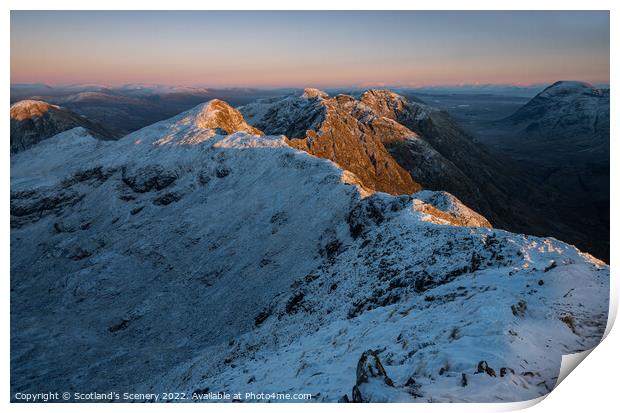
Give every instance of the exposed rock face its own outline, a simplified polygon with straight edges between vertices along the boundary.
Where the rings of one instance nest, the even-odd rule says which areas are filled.
[[[196,118],[196,126],[200,128],[218,128],[224,131],[225,134],[231,134],[237,132],[245,132],[256,135],[262,135],[263,133],[257,129],[247,124],[239,111],[226,103],[218,99],[211,99],[206,105]]]
[[[466,204],[500,226],[508,227],[524,220],[518,201],[512,202],[503,187],[510,186],[501,171],[500,165],[457,126],[447,114],[417,101],[409,101],[402,96],[386,90],[367,90],[358,99],[344,94],[328,99],[324,93],[309,93],[312,98],[291,96],[254,103],[239,108],[249,122],[269,134],[283,133],[290,138],[290,145],[321,157],[333,160],[342,167],[355,173],[368,188],[393,194],[408,194],[421,187],[434,190],[443,190],[454,194]],[[414,183],[413,187],[405,175],[409,175]]]
[[[386,150],[379,137],[371,127],[361,122],[352,115],[342,97],[330,98],[323,92],[313,89],[307,89],[301,97],[294,96],[247,105],[239,108],[249,122],[268,134],[284,134],[289,138],[288,142],[292,147],[303,150],[316,156],[334,161],[344,169],[352,172],[360,179],[364,186],[372,190],[395,194],[410,194],[421,189],[421,186],[412,179],[409,173],[399,166]]]
[[[388,90],[377,90],[371,89],[363,93],[360,98],[361,103],[369,107],[375,115],[395,120],[407,126],[406,123],[410,123],[416,120],[418,121],[426,119],[433,113],[439,112],[437,109],[427,106],[419,102],[411,102],[402,96]]]
[[[376,387],[380,388],[385,386],[394,387],[394,383],[388,376],[378,356],[378,352],[371,350],[367,350],[361,356],[358,362],[356,372],[356,383],[352,390],[352,401],[358,403],[364,402],[383,401],[381,400],[374,400],[375,395],[373,395]],[[385,397],[385,390],[379,392],[381,397]]]
[[[367,114],[369,110],[376,118],[371,121],[380,131],[384,144],[397,162],[402,166],[426,189],[449,192],[498,226],[508,228],[524,220],[518,200],[511,200],[507,188],[513,184],[509,175],[504,173],[500,164],[459,127],[446,113],[416,101],[410,101],[395,93],[385,90],[368,90],[361,95],[360,102],[367,109],[356,111],[365,119],[373,119]]]
[[[104,140],[118,139],[119,134],[64,108],[41,101],[31,100],[23,100],[11,106],[10,114],[11,118],[11,128],[10,137],[12,154],[29,148],[41,141],[64,131],[77,127],[83,127],[94,137]]]
[[[438,224],[442,224],[473,227],[483,227],[490,228],[491,225],[486,218],[472,210],[463,204],[454,196],[446,192],[420,191],[414,195],[414,199],[419,202],[414,202],[414,209],[429,216],[429,220]]]

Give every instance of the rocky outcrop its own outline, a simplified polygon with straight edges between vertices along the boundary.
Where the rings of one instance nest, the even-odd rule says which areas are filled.
[[[148,166],[136,168],[134,171],[127,168],[123,168],[122,179],[124,183],[137,193],[143,193],[155,190],[156,191],[162,190],[174,182],[177,178],[177,174],[173,171],[166,170],[166,169],[159,165],[146,165]]]
[[[411,194],[422,188],[393,158],[386,149],[377,133],[369,126],[361,122],[351,114],[341,97],[329,98],[326,93],[307,88],[302,96],[290,96],[283,99],[248,105],[239,108],[248,121],[268,134],[283,134],[287,136],[289,145],[295,148],[303,150],[313,155],[333,161],[344,169],[354,173],[368,189],[394,194]]]
[[[244,132],[256,135],[263,135],[261,131],[247,124],[240,112],[236,109],[232,107],[225,102],[218,99],[213,99],[205,105],[196,118],[195,122],[197,127],[207,129],[220,129],[225,134],[231,134],[237,132]]]
[[[352,390],[352,401],[357,403],[364,402],[371,402],[376,401],[373,397],[373,392],[377,392],[376,387],[394,387],[394,384],[387,374],[378,356],[378,352],[371,350],[366,350],[361,356],[358,362],[356,372],[356,383]],[[383,397],[386,391],[379,391]]]
[[[414,195],[414,209],[426,215],[429,221],[439,224],[472,227],[482,227],[491,228],[489,221],[484,217],[466,206],[455,197],[447,192],[421,191]]]
[[[475,375],[476,374],[484,373],[491,377],[496,377],[496,373],[494,369],[489,366],[487,362],[483,360],[478,363],[477,368]],[[503,374],[502,377],[504,376]]]

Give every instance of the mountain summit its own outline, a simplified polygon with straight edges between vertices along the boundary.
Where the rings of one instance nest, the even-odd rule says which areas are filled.
[[[609,101],[610,97],[608,89],[599,89],[585,82],[569,81],[559,81],[546,88],[504,121],[521,131],[525,138],[531,141],[540,140],[554,141],[561,145],[567,145],[580,144],[572,141],[583,139],[595,140],[603,144],[608,144],[609,122]]]
[[[237,132],[245,132],[256,135],[262,135],[263,133],[257,129],[247,124],[240,112],[223,101],[218,99],[213,99],[202,107],[196,117],[196,125],[201,128],[217,128],[222,130],[227,134],[231,134]]]
[[[314,88],[305,88],[302,97],[309,98],[321,98],[325,99],[329,97],[329,95],[325,92],[321,90]]]
[[[249,123],[269,135],[282,134],[289,138],[288,142],[291,146],[305,151],[316,156],[334,161],[343,168],[354,173],[368,189],[394,194],[410,194],[422,188],[392,157],[383,144],[379,135],[368,125],[359,120],[348,103],[351,97],[341,95],[331,98],[325,93],[316,89],[306,89],[301,96],[292,95],[281,98],[262,100],[238,108]]]
[[[92,122],[85,118],[73,112],[59,106],[53,105],[43,101],[33,100],[23,100],[12,105],[10,111],[11,122],[10,139],[11,152],[18,152],[29,148],[41,141],[64,131],[81,126],[88,131],[92,136],[102,140],[110,140],[118,138],[117,133],[97,123]]]
[[[578,81],[557,81],[543,90],[539,95],[541,97],[548,97],[572,95],[580,94],[600,96],[603,94],[603,91],[586,82]]]

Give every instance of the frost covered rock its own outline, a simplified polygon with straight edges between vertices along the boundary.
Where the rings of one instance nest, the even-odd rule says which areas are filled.
[[[134,192],[142,193],[152,191],[159,191],[169,186],[177,179],[177,175],[175,171],[166,170],[165,168],[159,165],[146,165],[148,166],[138,168],[131,170],[127,168],[123,168],[122,178],[124,183],[130,187]]]
[[[327,93],[315,88],[305,88],[302,97],[309,98],[320,98],[324,99],[330,97]]]
[[[394,383],[388,376],[380,360],[376,351],[368,350],[363,353],[358,362],[356,373],[356,383],[352,390],[352,398],[353,402],[373,402],[373,393],[385,386],[394,387]]]
[[[491,377],[496,377],[496,374],[494,369],[490,367],[486,361],[480,361],[478,364],[476,372],[477,374],[481,373],[485,373]],[[504,375],[506,374],[502,374],[502,378]]]
[[[446,192],[422,191],[414,194],[414,209],[425,215],[426,219],[438,224],[442,224],[473,227],[484,227],[491,228],[491,225],[486,218],[477,213],[461,203],[456,197]]]
[[[239,111],[229,105],[225,102],[218,99],[211,99],[200,111],[196,117],[196,126],[200,128],[211,129],[218,129],[218,132],[226,132],[223,134],[231,134],[237,132],[245,132],[256,135],[262,135],[263,133],[247,124]]]

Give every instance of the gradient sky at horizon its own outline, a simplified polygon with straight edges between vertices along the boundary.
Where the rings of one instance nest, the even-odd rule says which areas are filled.
[[[263,87],[416,86],[478,84],[537,84],[570,79],[598,83],[609,83],[609,52],[610,42],[609,11],[532,11],[516,12],[441,11],[437,12],[414,11],[322,12],[214,11],[159,12],[141,11],[11,11],[11,83],[37,83],[58,84],[91,83],[114,85],[129,83],[151,83],[221,87]]]

